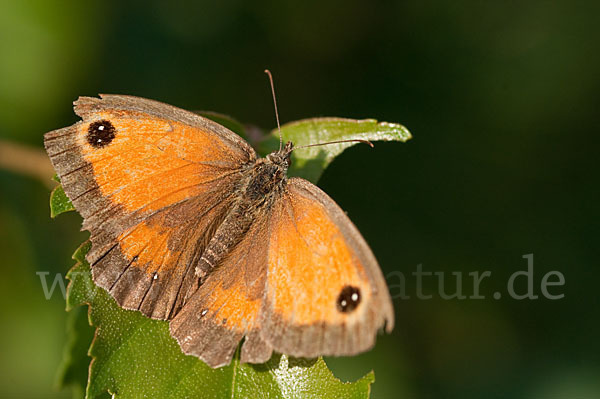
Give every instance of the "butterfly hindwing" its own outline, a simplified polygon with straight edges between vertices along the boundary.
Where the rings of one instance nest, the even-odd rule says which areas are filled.
[[[241,240],[203,283],[171,323],[170,327],[171,333],[178,341],[186,354],[192,354],[199,357],[212,367],[218,367],[229,363],[241,339],[246,336],[242,349],[242,361],[261,363],[266,361],[271,357],[272,348],[260,339],[260,310],[263,304],[267,267],[268,243],[268,214],[260,213],[250,228]]]

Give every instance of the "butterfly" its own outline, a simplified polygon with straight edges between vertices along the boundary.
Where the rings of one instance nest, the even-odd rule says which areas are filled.
[[[98,98],[80,97],[74,104],[74,111],[82,120],[71,126],[44,134],[44,145],[67,196],[83,218],[82,229],[90,232],[91,248],[87,255],[95,284],[107,290],[121,307],[140,311],[150,318],[168,320],[170,332],[185,353],[197,356],[213,368],[229,364],[241,341],[240,362],[263,363],[270,359],[273,351],[293,356],[311,358],[323,355],[351,355],[371,349],[382,326],[389,332],[393,328],[394,314],[389,293],[376,259],[360,233],[336,203],[318,187],[301,178],[286,176],[294,147],[291,141],[262,159],[248,143],[227,128],[194,113],[148,99],[117,95],[102,95]]]

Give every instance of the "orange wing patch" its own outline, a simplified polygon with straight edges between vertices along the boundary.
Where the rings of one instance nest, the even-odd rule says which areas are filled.
[[[206,308],[202,309],[208,311],[215,310],[214,315],[215,320],[231,331],[244,333],[253,328],[257,327],[256,323],[258,314],[262,301],[258,298],[250,299],[242,283],[231,287],[225,290],[220,283],[212,291],[206,303]]]
[[[128,232],[122,234],[117,238],[122,252],[128,259],[136,259],[132,266],[141,268],[148,274],[155,275],[162,278],[163,273],[179,266],[178,261],[182,253],[187,249],[184,245],[170,248],[168,244],[175,231],[155,223],[151,225],[143,221]]]
[[[78,128],[78,144],[82,150],[83,158],[92,165],[95,178],[102,195],[123,206],[127,211],[132,212],[143,208],[145,212],[152,212],[196,195],[203,190],[202,185],[218,179],[236,166],[229,155],[228,148],[208,135],[199,134],[198,129],[192,128],[181,123],[148,117],[148,115],[132,113],[123,118],[114,112],[104,112],[94,116],[94,120],[81,124]],[[108,121],[114,126],[115,136],[109,145],[95,149],[87,140],[91,123],[104,120]]]
[[[358,259],[345,241],[341,231],[331,219],[322,205],[305,197],[289,196],[287,201],[282,201],[275,221],[269,249],[269,270],[268,275],[269,299],[275,312],[291,323],[298,325],[308,325],[322,322],[340,324],[350,318],[357,317],[357,314],[344,314],[338,310],[338,298],[344,287],[351,286],[360,288],[361,302],[368,302],[371,293],[368,280]]]

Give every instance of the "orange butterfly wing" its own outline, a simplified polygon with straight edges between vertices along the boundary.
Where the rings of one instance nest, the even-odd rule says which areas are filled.
[[[66,193],[84,219],[83,228],[91,232],[92,247],[87,256],[96,283],[108,290],[124,308],[140,310],[148,316],[165,319],[171,317],[178,311],[189,292],[195,288],[194,265],[206,244],[203,240],[219,223],[231,203],[242,168],[255,162],[256,153],[245,141],[224,127],[192,113],[154,101],[134,97],[103,95],[100,99],[83,97],[75,102],[75,111],[83,120],[70,127],[47,133],[44,140],[45,146]]]
[[[368,246],[354,225],[334,201],[316,186],[303,179],[293,178],[288,180],[284,194],[271,214],[271,233],[268,254],[268,267],[265,296],[261,317],[261,338],[279,352],[301,357],[315,357],[319,355],[352,355],[373,347],[377,330],[385,324],[388,331],[393,328],[394,314],[388,290],[376,260]]]

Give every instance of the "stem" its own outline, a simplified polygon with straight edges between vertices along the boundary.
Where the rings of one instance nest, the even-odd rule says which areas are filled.
[[[0,140],[0,169],[4,169],[26,176],[35,178],[39,180],[49,187],[53,187],[52,178],[55,173],[49,159],[43,150],[30,146]]]

